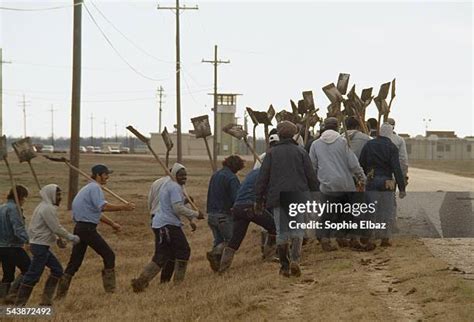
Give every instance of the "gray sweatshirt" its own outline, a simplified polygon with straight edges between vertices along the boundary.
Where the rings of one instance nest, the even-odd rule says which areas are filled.
[[[43,187],[40,191],[40,195],[42,199],[40,203],[35,209],[32,216],[28,231],[30,238],[30,243],[33,244],[51,246],[56,242],[57,236],[64,238],[71,241],[74,235],[71,234],[63,228],[59,222],[57,215],[57,206],[53,205],[56,203],[56,195],[57,185],[53,184],[50,184]]]
[[[351,149],[355,154],[357,158],[358,160],[359,158],[362,150],[364,146],[368,141],[372,139],[370,136],[364,133],[357,130],[347,130],[348,135],[350,140]]]
[[[366,179],[363,170],[360,166],[357,158],[353,151],[349,149],[346,141],[338,132],[331,130],[325,130],[321,137],[312,143],[309,155],[314,169],[320,183],[320,191],[324,193],[339,192],[347,192],[356,191],[353,176],[364,183]]]

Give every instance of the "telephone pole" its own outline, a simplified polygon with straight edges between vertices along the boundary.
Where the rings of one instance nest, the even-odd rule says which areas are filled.
[[[93,114],[92,112],[90,117],[91,127],[91,140],[90,142],[91,146],[94,146],[93,128],[93,121],[94,119]]]
[[[103,122],[104,128],[104,141],[107,141],[107,121],[105,117]]]
[[[159,103],[159,133],[163,132],[162,131],[162,103],[163,103],[162,99],[163,95],[163,91],[164,91],[162,86],[161,85],[158,89]]]
[[[51,144],[54,148],[54,111],[56,111],[57,110],[53,109],[53,105],[51,105],[51,107],[49,111],[50,111],[51,115]]]
[[[115,142],[118,142],[117,125],[116,121],[114,125],[115,129]]]
[[[0,136],[4,135],[3,134],[3,91],[2,74],[3,72],[2,65],[7,63],[9,64],[12,62],[8,61],[4,61],[2,58],[2,48],[0,48]]]
[[[175,10],[176,16],[176,107],[177,123],[176,127],[177,131],[177,162],[180,163],[182,162],[182,149],[181,126],[181,108],[180,85],[180,37],[179,20],[180,10],[197,10],[198,8],[197,6],[193,7],[188,7],[184,6],[180,7],[179,0],[176,0],[176,7],[162,7],[158,4],[157,10],[164,9]]]
[[[27,115],[26,108],[30,103],[30,101],[26,101],[25,95],[23,94],[23,95],[22,101],[19,102],[19,106],[22,108],[23,116],[23,127],[24,137],[27,137]]]
[[[72,85],[71,118],[70,157],[70,163],[79,169],[79,160],[80,156],[79,152],[80,136],[80,116],[81,80],[81,69],[82,25],[82,0],[74,0],[73,19],[73,62]],[[70,210],[74,198],[78,191],[78,186],[79,182],[78,177],[78,173],[74,170],[70,168],[69,175],[68,206],[68,210]]]
[[[217,58],[217,45],[215,45],[214,48],[214,60],[202,60],[203,63],[212,63],[214,66],[214,106],[213,110],[214,120],[214,125],[213,148],[213,160],[215,167],[216,169],[217,167],[217,157],[218,153],[217,134],[218,131],[217,126],[217,68],[218,64],[226,63],[226,64],[231,62],[228,60],[224,61]]]

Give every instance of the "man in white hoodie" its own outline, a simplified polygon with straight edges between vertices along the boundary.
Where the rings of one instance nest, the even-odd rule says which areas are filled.
[[[66,239],[76,244],[80,241],[79,237],[70,233],[63,228],[59,222],[57,214],[57,208],[61,201],[61,188],[55,184],[50,184],[43,187],[40,191],[40,195],[42,200],[33,213],[28,233],[30,237],[30,249],[33,256],[30,267],[24,276],[17,295],[16,306],[24,306],[27,302],[31,294],[34,287],[39,280],[46,266],[52,271],[45,284],[40,305],[52,305],[52,299],[59,280],[63,274],[63,269],[59,261],[51,251],[50,247],[57,242],[58,237]]]
[[[352,176],[354,176],[359,184],[365,185],[366,178],[354,152],[349,147],[345,138],[338,133],[339,123],[337,119],[333,117],[329,117],[324,120],[324,131],[318,139],[312,143],[309,155],[320,185],[320,190],[322,194],[322,202],[337,203],[344,203],[351,202],[351,193],[356,192],[356,185]],[[326,229],[320,232],[321,244],[324,251],[330,251],[337,249],[330,244],[330,231]],[[333,214],[332,219],[328,213],[323,213],[320,219],[323,223],[328,220],[332,222],[340,221],[342,214]],[[338,239],[340,246],[347,246],[341,242],[344,240]]]

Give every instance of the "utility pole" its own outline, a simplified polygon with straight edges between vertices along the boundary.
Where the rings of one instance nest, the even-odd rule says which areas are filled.
[[[54,148],[54,111],[56,111],[57,110],[53,109],[53,105],[51,105],[51,107],[49,111],[51,112],[51,144]]]
[[[115,142],[118,142],[117,125],[116,121],[114,125],[115,129]]]
[[[82,0],[74,0],[74,5],[73,10],[74,14],[73,23],[73,61],[72,90],[71,113],[70,161],[73,166],[79,168],[79,161],[80,155],[79,151],[80,139],[80,115],[81,83],[81,64],[82,30]],[[78,177],[78,173],[74,170],[70,168],[69,175],[68,206],[68,210],[70,210],[74,198],[78,191],[78,186],[79,182]]]
[[[182,162],[182,149],[181,126],[181,108],[180,85],[180,37],[179,20],[180,10],[197,10],[198,8],[197,6],[193,7],[188,7],[184,6],[180,7],[179,0],[176,0],[176,7],[162,7],[158,4],[157,10],[164,9],[175,10],[176,16],[176,109],[177,123],[176,127],[177,131],[177,162],[180,163]]]
[[[107,121],[105,117],[103,122],[104,128],[104,141],[107,141]]]
[[[3,91],[2,74],[3,72],[2,65],[8,63],[8,64],[12,63],[8,61],[3,61],[2,56],[2,48],[0,48],[0,136],[4,135],[3,134]]]
[[[162,99],[163,95],[163,91],[164,91],[162,86],[161,85],[158,89],[159,103],[159,133],[163,132],[162,131],[162,103],[163,103]]]
[[[94,146],[93,128],[93,121],[94,119],[93,114],[92,112],[90,117],[91,127],[91,140],[90,142],[91,146]]]
[[[26,101],[25,95],[23,93],[23,96],[22,101],[19,102],[19,105],[22,109],[23,115],[23,127],[24,137],[27,137],[27,117],[26,108],[30,103],[30,101]]]
[[[217,136],[218,129],[217,128],[217,68],[218,64],[225,63],[230,63],[229,59],[225,61],[217,59],[217,45],[215,45],[214,48],[214,60],[210,61],[211,60],[202,60],[203,63],[212,63],[214,66],[214,106],[213,110],[214,120],[214,125],[213,148],[213,160],[215,167],[216,169],[217,167],[217,156],[220,151],[218,151]]]

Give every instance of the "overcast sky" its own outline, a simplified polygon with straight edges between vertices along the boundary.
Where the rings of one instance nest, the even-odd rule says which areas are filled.
[[[289,99],[298,100],[304,90],[313,90],[317,107],[325,114],[328,101],[320,88],[336,80],[340,72],[351,74],[350,86],[355,83],[357,90],[373,86],[375,95],[382,83],[397,79],[397,96],[393,102],[391,115],[398,121],[396,131],[413,135],[424,133],[424,119],[431,119],[429,130],[454,130],[461,137],[473,135],[472,30],[472,2],[372,2],[218,1],[180,1],[187,6],[199,5],[199,10],[186,10],[181,13],[182,105],[182,124],[184,132],[191,129],[190,117],[211,113],[212,102],[213,68],[211,64],[201,63],[202,59],[212,60],[214,44],[219,46],[219,58],[232,62],[218,66],[219,92],[238,93],[237,116],[242,117],[246,106],[265,111],[271,103],[278,110],[290,108]],[[158,102],[155,91],[160,85],[164,87],[163,124],[171,128],[175,121],[175,14],[169,10],[156,10],[157,4],[173,6],[176,2],[85,0],[87,7],[116,50],[135,70],[131,69],[111,47],[83,8],[81,136],[91,136],[91,113],[94,117],[94,136],[104,136],[104,119],[108,136],[115,136],[115,123],[121,136],[126,133],[125,126],[131,124],[144,132],[158,132]],[[69,136],[72,77],[72,51],[73,9],[70,1],[2,1],[0,7],[34,9],[67,6],[61,9],[41,11],[22,11],[0,10],[0,46],[3,50],[3,60],[12,62],[3,66],[3,122],[5,135],[23,135],[22,94],[27,98],[27,136],[51,136],[51,106],[54,110],[55,136]],[[372,103],[366,113],[374,117],[378,111]]]

